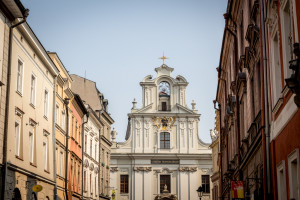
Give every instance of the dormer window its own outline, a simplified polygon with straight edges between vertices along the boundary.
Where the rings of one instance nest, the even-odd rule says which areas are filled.
[[[159,90],[158,89],[159,93],[158,91],[159,99],[159,103],[158,110],[161,111],[169,111],[171,110],[170,103],[170,86],[168,82],[164,81],[160,83],[158,88]]]

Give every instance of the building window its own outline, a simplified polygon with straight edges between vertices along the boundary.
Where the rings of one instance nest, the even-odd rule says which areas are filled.
[[[92,195],[93,193],[92,180],[92,174],[90,174],[90,191]]]
[[[282,88],[281,70],[280,63],[279,43],[279,41],[278,35],[276,32],[274,38],[273,36],[272,45],[272,63],[273,79],[273,83],[274,87],[273,92],[273,105],[275,105],[280,97]]]
[[[45,90],[44,93],[44,116],[48,118],[48,114],[49,100],[49,95],[48,90]]]
[[[71,129],[71,135],[73,138],[74,134],[74,116],[72,116],[72,120]]]
[[[58,166],[59,168],[58,163],[59,163],[58,160],[58,148],[56,148],[55,156],[56,158],[56,174],[58,174]],[[56,143],[56,145],[57,145],[57,144]]]
[[[92,139],[90,139],[90,155],[92,158]]]
[[[75,126],[75,137],[74,135],[75,141],[77,139],[77,135],[78,127],[77,128],[78,124],[77,120],[76,119]]]
[[[29,145],[30,155],[29,160],[30,158],[30,163],[34,163],[34,140],[35,134],[34,136],[34,131],[30,131],[29,134]]]
[[[283,58],[284,62],[283,63],[285,71],[285,78],[290,77],[292,71],[293,70],[289,69],[289,61],[292,60],[292,32],[291,23],[290,0],[287,0],[285,4],[286,5],[281,6],[281,8],[282,8],[280,12],[281,14],[281,23],[282,43],[283,47],[282,50],[283,54]]]
[[[160,148],[165,149],[169,149],[170,147],[170,133],[166,132],[161,132],[160,135]]]
[[[78,134],[79,132],[78,140],[78,144],[81,145],[81,127],[79,125],[79,129]]]
[[[86,171],[84,171],[84,178],[83,176],[84,180],[84,191],[88,190],[87,189],[87,185],[86,176]]]
[[[204,193],[210,193],[210,184],[209,175],[202,175],[202,188]]]
[[[128,193],[128,175],[120,175],[120,193]]]
[[[31,88],[30,103],[34,106],[35,106],[36,100],[36,78],[32,73],[31,78]]]
[[[19,157],[20,157],[20,149],[21,133],[20,122],[16,121],[15,124],[15,143],[16,147],[15,152],[16,150],[15,155]]]
[[[65,112],[63,109],[61,112],[61,127],[64,131],[65,129]]]
[[[299,149],[296,149],[288,158],[288,167],[290,192],[290,199],[300,199],[300,173],[299,154]]]
[[[84,151],[87,152],[87,135],[85,135],[84,146]]]
[[[23,72],[24,66],[22,61],[20,60],[18,60],[18,64],[17,79],[17,91],[22,94],[23,90]]]
[[[43,143],[43,149],[44,163],[44,170],[48,171],[48,159],[47,144],[47,138],[46,138]]]
[[[286,200],[287,198],[286,188],[286,184],[285,167],[285,163],[283,160],[277,167],[277,178],[278,200]]]
[[[59,120],[60,112],[59,106],[60,105],[56,104],[56,108],[55,113],[56,111],[56,116],[55,120],[56,124],[59,124]]]
[[[81,184],[80,179],[81,181],[80,170],[80,165],[78,165],[78,172],[76,173],[78,173],[77,186],[78,184],[80,188],[80,182]],[[80,164],[80,163],[79,162],[79,164]]]
[[[160,175],[160,193],[163,193],[164,189],[165,191],[165,186],[167,186],[167,189],[170,194],[171,192],[171,176],[169,175]]]
[[[64,177],[63,176],[64,168],[63,170],[64,164],[64,156],[62,150],[60,153],[60,176]]]

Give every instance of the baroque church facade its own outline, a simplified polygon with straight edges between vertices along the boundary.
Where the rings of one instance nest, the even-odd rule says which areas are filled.
[[[128,115],[128,126],[125,139],[127,141],[118,144],[115,140],[117,132],[112,131],[112,139],[110,177],[111,183],[112,199],[125,200],[133,200],[178,199],[193,200],[199,198],[196,190],[201,186],[204,191],[202,199],[210,199],[210,177],[212,173],[212,159],[211,150],[208,144],[204,143],[199,137],[198,126],[200,119],[200,115],[195,108],[196,103],[192,102],[192,108],[187,108],[186,97],[186,88],[189,84],[184,77],[179,75],[175,78],[171,77],[173,69],[164,64],[154,70],[157,72],[157,77],[153,79],[151,75],[146,76],[140,84],[143,92],[143,97],[142,108],[137,108],[135,99],[133,102],[133,107]]]

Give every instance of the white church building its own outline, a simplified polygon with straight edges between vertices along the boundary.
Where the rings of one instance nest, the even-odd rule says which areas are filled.
[[[116,132],[112,130],[112,135],[113,145],[111,149],[111,158],[110,175],[112,200],[185,200],[195,200],[199,199],[198,195],[196,190],[201,186],[204,191],[202,199],[211,199],[210,191],[212,170],[212,154],[209,144],[203,142],[199,137],[198,126],[199,126],[200,116],[195,108],[196,103],[192,102],[191,109],[187,106],[186,99],[186,88],[188,83],[184,77],[179,75],[175,78],[171,77],[173,69],[164,64],[154,70],[157,72],[157,77],[153,79],[151,75],[146,76],[140,84],[143,91],[142,108],[137,108],[134,99],[132,111],[128,115],[128,126],[125,139],[127,141],[120,143],[115,142]]]

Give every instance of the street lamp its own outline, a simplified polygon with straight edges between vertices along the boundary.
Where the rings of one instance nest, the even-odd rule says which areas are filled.
[[[196,190],[198,194],[198,196],[200,199],[201,200],[201,199],[203,195],[203,188],[201,186]]]

